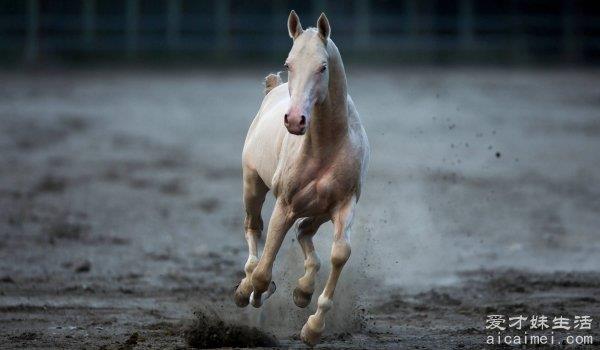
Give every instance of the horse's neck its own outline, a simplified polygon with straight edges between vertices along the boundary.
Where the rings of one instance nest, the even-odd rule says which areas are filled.
[[[314,107],[312,120],[308,130],[304,146],[306,152],[312,156],[323,156],[325,157],[335,150],[348,134],[348,122],[347,89],[346,77],[343,64],[338,51],[333,42],[329,41],[329,50],[330,58],[328,66],[329,72],[329,84],[327,97],[323,103],[318,104]]]

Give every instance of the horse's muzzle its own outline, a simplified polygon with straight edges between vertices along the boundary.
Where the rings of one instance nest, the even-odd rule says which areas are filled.
[[[286,113],[284,116],[284,124],[289,133],[296,135],[302,135],[306,132],[308,125],[308,118],[304,115],[297,115]]]

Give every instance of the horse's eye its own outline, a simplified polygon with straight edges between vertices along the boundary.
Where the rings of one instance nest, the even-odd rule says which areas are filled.
[[[324,64],[319,70],[320,73],[326,72],[325,71],[327,68],[326,64],[325,66]]]
[[[285,70],[288,71],[289,69],[289,65],[286,63],[283,65]]]

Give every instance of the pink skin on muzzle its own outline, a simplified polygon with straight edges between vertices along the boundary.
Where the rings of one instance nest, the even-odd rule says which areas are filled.
[[[305,134],[309,126],[311,118],[311,113],[314,103],[314,99],[309,96],[297,96],[292,95],[289,111],[284,116],[284,124],[290,134],[301,135]]]
[[[303,135],[307,131],[310,120],[310,111],[305,108],[300,108],[296,106],[291,106],[287,113],[284,116],[284,124],[288,131],[292,134],[299,135]]]

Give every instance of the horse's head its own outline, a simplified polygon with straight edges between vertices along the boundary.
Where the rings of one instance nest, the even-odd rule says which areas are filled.
[[[302,135],[308,130],[311,119],[311,113],[315,104],[325,101],[328,91],[329,77],[327,44],[330,32],[330,26],[326,15],[322,13],[317,22],[317,28],[310,28],[303,30],[297,14],[292,10],[288,19],[288,32],[293,41],[293,45],[284,65],[288,72],[288,87],[291,101],[289,109],[284,116],[284,124],[289,132],[296,135]]]

